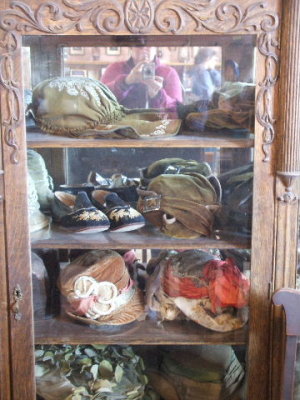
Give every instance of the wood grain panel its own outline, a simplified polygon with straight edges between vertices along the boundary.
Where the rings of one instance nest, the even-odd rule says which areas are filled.
[[[0,250],[0,307],[1,311],[0,328],[0,394],[0,400],[11,400],[11,392],[10,388],[11,384],[10,371],[9,334],[8,311],[8,301],[6,267],[5,235],[4,224],[4,201],[5,197],[3,181],[3,176],[2,149],[1,140],[0,143]]]
[[[101,147],[105,148],[109,147],[128,148],[137,148],[141,147],[146,148],[155,148],[166,147],[181,148],[188,147],[193,148],[197,147],[232,148],[249,148],[254,146],[254,135],[252,134],[241,136],[219,134],[215,135],[211,133],[201,134],[201,136],[183,135],[170,138],[150,138],[146,140],[126,139],[107,139],[103,138],[95,139],[78,139],[55,136],[47,134],[35,132],[27,132],[27,145],[31,148],[59,148],[63,147],[82,148],[90,148]]]
[[[122,327],[115,327],[97,328],[82,324],[76,323],[63,315],[57,319],[43,320],[35,320],[35,344],[93,344],[99,343],[108,344],[179,344],[209,344],[246,345],[248,332],[247,327],[235,331],[224,333],[214,332],[204,328],[190,321],[165,321],[161,323],[149,320],[143,321],[137,321]]]
[[[278,178],[276,179],[275,195],[277,199],[275,213],[275,250],[273,284],[273,290],[285,287],[295,287],[296,280],[298,231],[299,195],[299,184],[295,181],[300,174],[300,110],[299,106],[300,84],[299,78],[300,74],[300,5],[298,0],[288,0],[284,2],[282,20],[281,43],[281,59],[279,89],[280,112],[278,123],[278,136],[277,140],[278,158],[276,168]],[[277,400],[281,399],[282,388],[281,373],[283,365],[284,342],[283,317],[281,309],[273,309],[273,315],[272,348],[271,352],[272,366],[271,386],[272,390],[272,399]]]
[[[277,170],[280,175],[289,176],[300,176],[300,137],[299,133],[300,127],[300,112],[299,108],[300,86],[300,47],[299,43],[300,33],[300,6],[298,1],[294,0],[286,0],[283,10],[282,39],[282,43],[288,40],[289,46],[282,46],[281,53],[282,60],[285,61],[281,63],[280,72],[280,83],[281,111],[279,119],[279,143],[280,155]]]
[[[274,176],[275,166],[273,145],[275,136],[273,113],[274,88],[277,76],[276,67],[278,63],[277,50],[278,16],[279,0],[235,0],[228,2],[221,0],[207,0],[199,2],[192,0],[164,1],[147,0],[146,15],[142,22],[137,18],[139,6],[143,6],[144,0],[92,0],[88,2],[77,2],[69,0],[56,0],[48,7],[39,0],[16,1],[10,4],[5,0],[4,7],[11,7],[0,16],[1,35],[0,46],[2,59],[0,81],[4,89],[1,93],[1,115],[5,133],[2,139],[4,147],[6,205],[5,212],[8,288],[12,306],[12,293],[18,283],[24,292],[21,308],[24,317],[19,321],[11,316],[11,341],[13,389],[13,400],[34,400],[34,385],[32,348],[31,281],[29,261],[29,243],[26,213],[25,152],[25,143],[22,114],[22,95],[20,63],[20,46],[23,35],[64,35],[129,35],[133,34],[152,35],[177,35],[252,34],[257,35],[258,60],[257,87],[255,154],[255,166],[252,275],[248,378],[249,382],[248,399],[270,399],[268,388],[269,364],[270,312],[269,288],[272,283],[272,263],[274,259]],[[57,336],[48,335],[49,327],[43,320],[37,330],[47,342],[61,340],[61,325],[57,324]],[[200,343],[198,334],[193,333],[185,339],[181,333],[172,337],[173,343]],[[215,339],[202,339],[206,344],[234,343],[234,339],[221,339],[218,334]],[[67,329],[63,341],[84,340],[78,328],[76,337]],[[152,339],[146,332],[140,332],[131,339],[139,343]],[[97,340],[94,332],[90,338],[86,332],[86,341]],[[205,242],[202,248],[213,247],[214,242]],[[289,165],[295,165],[296,157],[291,155]],[[198,241],[191,244],[189,248],[200,246]],[[115,239],[111,238],[106,244],[109,248]],[[184,145],[191,148],[195,145],[190,141]],[[166,241],[166,247],[174,246]],[[62,143],[56,147],[67,147]],[[54,245],[60,247],[58,240]],[[119,336],[118,343],[123,340]],[[288,37],[283,44],[288,43]]]
[[[159,230],[153,227],[146,227],[136,231],[130,232],[105,232],[94,234],[80,234],[68,233],[53,225],[53,229],[46,229],[36,232],[31,235],[31,244],[32,248],[50,248],[73,249],[104,249],[108,248],[113,249],[143,248],[152,249],[176,249],[180,248],[184,249],[203,248],[201,249],[220,248],[249,248],[250,244],[250,240],[244,237],[229,237],[226,241],[225,239],[219,240],[207,238],[189,239],[181,239],[171,238],[159,232]]]
[[[13,400],[34,400],[35,392],[33,342],[32,306],[30,256],[30,245],[28,232],[26,160],[24,128],[20,120],[16,126],[17,142],[9,134],[9,130],[3,133],[2,138],[4,174],[4,190],[5,196],[4,219],[6,258],[6,281],[7,285],[10,332],[9,348],[11,359],[12,396]],[[15,118],[17,114],[10,115],[14,107],[13,100],[5,95],[5,91],[1,89],[1,122],[3,127],[7,127],[8,123]],[[17,52],[11,60],[19,66],[14,71],[13,77],[8,74],[12,73],[8,63],[6,71],[10,79],[16,82],[21,81],[20,63],[16,62],[21,55]],[[15,304],[14,290],[19,286],[22,293],[20,304],[21,319],[16,319],[13,310]],[[7,150],[10,147],[14,149],[13,153]],[[8,148],[7,143],[12,145]]]
[[[270,363],[271,307],[270,303],[272,286],[273,272],[272,264],[274,255],[274,214],[275,198],[274,194],[276,155],[274,144],[277,134],[276,125],[271,123],[276,119],[278,110],[276,101],[278,97],[275,85],[278,75],[278,68],[275,63],[276,57],[278,66],[278,49],[273,53],[268,53],[267,45],[262,53],[257,51],[256,76],[257,83],[266,80],[266,87],[270,86],[263,101],[268,112],[264,111],[257,118],[258,122],[255,127],[255,134],[254,171],[255,175],[253,191],[253,207],[251,279],[250,316],[249,326],[248,365],[248,399],[271,399],[268,379],[270,372]],[[280,6],[280,1],[272,1],[272,9],[274,13]],[[264,62],[269,63],[267,76],[266,78]],[[269,54],[265,61],[261,54]],[[276,41],[278,46],[279,35],[277,31]],[[258,91],[258,96],[262,92]],[[273,84],[273,93],[271,89]]]

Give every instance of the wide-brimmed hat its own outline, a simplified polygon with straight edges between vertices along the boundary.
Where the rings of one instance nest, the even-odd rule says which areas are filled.
[[[118,103],[117,99],[107,86],[100,82],[91,78],[69,77],[56,77],[40,82],[33,90],[32,103],[29,108],[38,126],[47,133],[63,136],[68,136],[81,138],[88,137],[125,137],[130,138],[172,136],[177,134],[182,120],[169,118],[168,113],[158,110],[152,110],[141,109],[129,110]]]
[[[162,319],[177,319],[184,316],[209,329],[216,331],[225,332],[241,328],[247,321],[247,311],[250,282],[241,272],[231,259],[223,261],[214,257],[209,253],[199,250],[187,250],[166,257],[157,267],[163,270],[161,274],[160,288],[155,295],[159,302],[154,303],[155,310],[160,312]],[[147,304],[153,304],[147,292]],[[148,292],[152,294],[153,289],[149,285]]]
[[[67,310],[67,314],[71,317],[77,320],[88,324],[101,325],[121,325],[129,323],[135,320],[143,314],[144,308],[142,293],[131,279],[124,262],[123,258],[117,252],[110,250],[95,250],[86,253],[77,258],[62,270],[60,278],[60,289],[70,305]]]

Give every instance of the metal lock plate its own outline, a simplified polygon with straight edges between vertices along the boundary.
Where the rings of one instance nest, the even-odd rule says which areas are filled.
[[[156,211],[160,210],[161,200],[162,195],[150,195],[152,196],[147,196],[140,200],[139,207],[142,213],[147,213],[152,211]]]

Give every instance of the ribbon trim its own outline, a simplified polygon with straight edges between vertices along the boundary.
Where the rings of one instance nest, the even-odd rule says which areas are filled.
[[[74,312],[78,315],[83,315],[92,319],[96,319],[102,316],[108,315],[112,313],[129,302],[135,293],[134,281],[130,278],[126,287],[120,290],[112,282],[106,281],[99,282],[89,276],[80,276],[74,283],[74,287],[75,299],[71,302],[71,306]]]

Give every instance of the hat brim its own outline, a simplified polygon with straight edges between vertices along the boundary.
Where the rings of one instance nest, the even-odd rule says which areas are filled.
[[[136,290],[133,296],[130,301],[120,308],[114,312],[108,315],[102,316],[97,319],[92,319],[74,314],[74,313],[69,310],[66,310],[66,314],[71,318],[85,324],[99,326],[107,325],[114,326],[118,326],[128,324],[136,320],[143,315],[144,311],[144,303],[143,294],[140,289],[136,288]]]
[[[221,332],[227,332],[242,328],[247,321],[233,315],[229,312],[225,312],[219,315],[213,316],[208,313],[205,309],[204,305],[201,305],[201,299],[188,299],[184,297],[177,297],[172,299],[177,307],[182,311],[182,313],[190,319],[202,326],[211,330]]]
[[[178,119],[161,119],[157,113],[150,112],[148,113],[135,113],[127,115],[119,121],[117,121],[112,124],[97,125],[94,129],[89,129],[79,134],[78,137],[96,137],[98,136],[103,137],[120,138],[120,137],[136,139],[137,138],[144,138],[165,137],[177,135],[180,129],[182,120]]]

